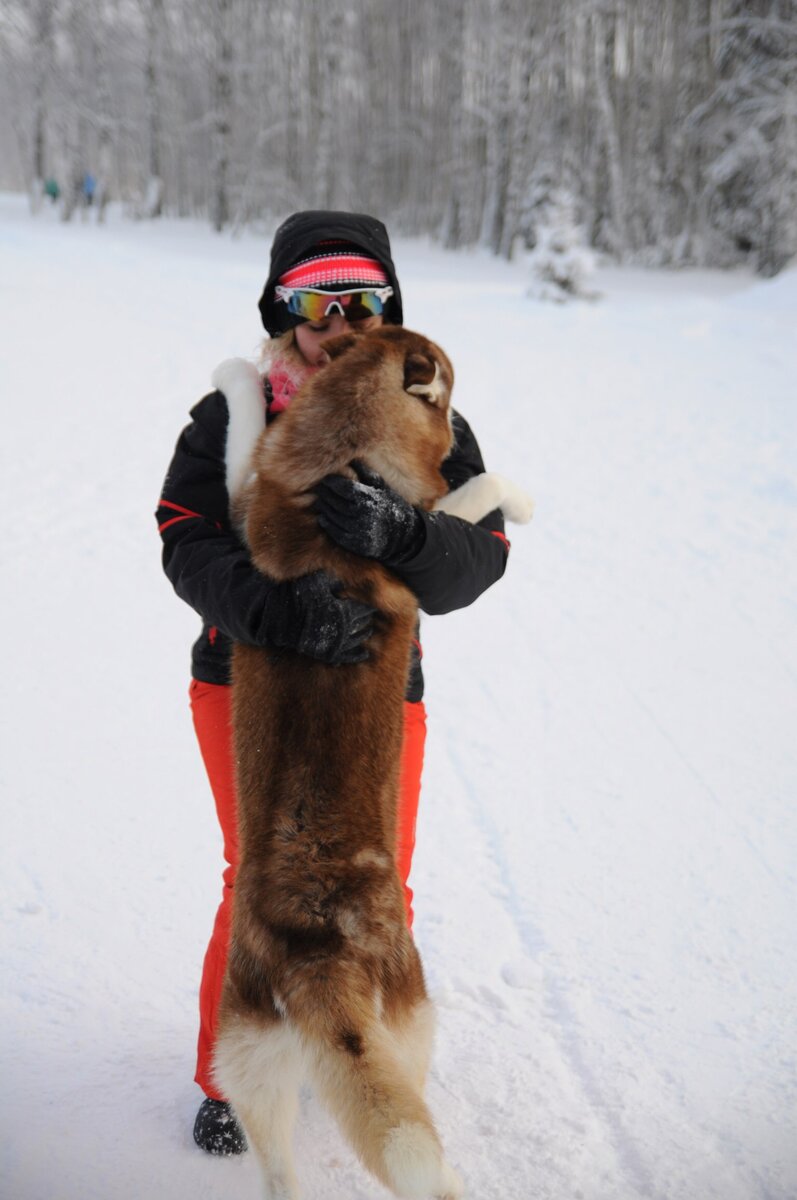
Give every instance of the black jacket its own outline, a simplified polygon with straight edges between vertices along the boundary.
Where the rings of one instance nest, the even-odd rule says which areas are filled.
[[[192,651],[192,675],[198,680],[227,685],[232,641],[256,644],[270,581],[252,565],[247,550],[230,525],[225,470],[225,451],[228,415],[224,395],[216,390],[202,399],[191,412],[192,421],[180,435],[156,513],[163,545],[163,567],[177,594],[201,615],[204,627]],[[440,513],[424,514],[425,542],[415,557],[393,570],[414,592],[424,613],[438,614],[467,606],[503,574],[508,550],[501,514],[495,511],[477,525]],[[453,489],[484,469],[481,453],[466,420],[454,413],[455,446],[441,471]],[[420,642],[413,656],[407,699],[421,700],[423,689]]]

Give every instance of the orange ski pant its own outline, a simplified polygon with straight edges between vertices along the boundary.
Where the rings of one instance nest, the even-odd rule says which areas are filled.
[[[193,721],[214,798],[223,837],[224,868],[222,897],[204,961],[199,996],[200,1020],[196,1080],[207,1096],[221,1099],[211,1077],[212,1056],[216,1033],[218,1012],[229,944],[233,890],[238,857],[234,765],[231,732],[231,687],[192,680],[190,694]],[[412,928],[412,892],[408,885],[415,840],[415,833],[426,732],[426,713],[422,701],[405,704],[403,747],[397,829],[397,869],[404,893],[408,924]]]

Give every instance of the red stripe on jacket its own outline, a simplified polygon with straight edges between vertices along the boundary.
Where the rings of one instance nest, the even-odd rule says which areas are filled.
[[[172,525],[181,521],[194,518],[199,519],[204,519],[202,515],[177,504],[161,499],[158,505],[159,508],[166,508],[179,513],[183,515],[171,518],[158,526],[159,534]],[[221,528],[220,522],[215,522],[217,528]]]

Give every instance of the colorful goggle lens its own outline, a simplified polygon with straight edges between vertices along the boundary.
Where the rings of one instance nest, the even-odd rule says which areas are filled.
[[[393,287],[383,287],[376,289],[360,289],[342,292],[326,292],[309,289],[294,289],[278,285],[275,290],[276,299],[285,302],[290,313],[311,322],[322,321],[336,311],[340,312],[347,320],[357,320],[384,314],[387,300],[393,295]]]

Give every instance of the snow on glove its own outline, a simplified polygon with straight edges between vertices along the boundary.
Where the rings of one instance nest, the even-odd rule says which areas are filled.
[[[351,480],[339,475],[328,475],[317,484],[315,508],[319,526],[341,547],[353,553],[391,565],[412,557],[420,548],[425,529],[421,513],[389,487],[380,476],[355,463],[360,480]]]
[[[290,649],[332,665],[362,662],[368,658],[367,640],[373,632],[373,621],[376,610],[367,604],[340,596],[341,584],[322,570],[311,574],[273,585],[268,598],[260,631],[262,644],[273,647]]]

